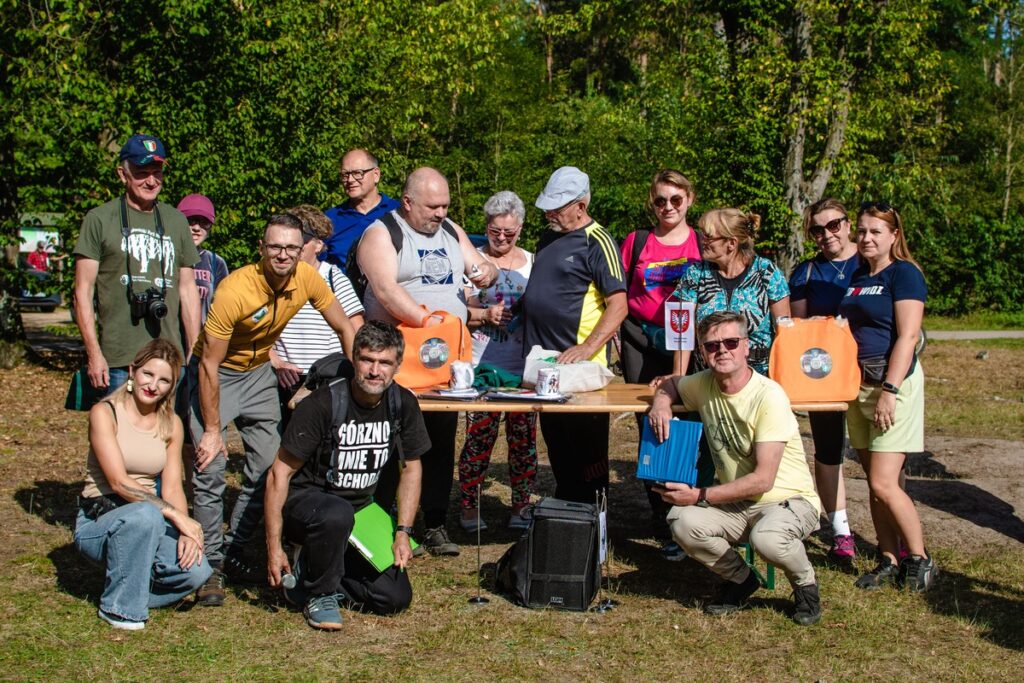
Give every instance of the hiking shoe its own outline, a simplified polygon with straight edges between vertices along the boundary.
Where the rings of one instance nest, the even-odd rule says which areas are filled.
[[[748,598],[761,586],[754,572],[750,571],[747,578],[741,583],[736,583],[728,581],[723,584],[716,595],[704,608],[705,613],[718,616],[732,613],[742,609]]]
[[[223,605],[226,597],[225,582],[225,576],[220,568],[215,568],[211,575],[201,587],[196,592],[196,602],[200,605],[210,607]]]
[[[222,566],[222,570],[225,575],[232,583],[246,585],[258,585],[263,583],[266,579],[266,570],[247,563],[243,557],[229,554],[225,558]]]
[[[477,511],[472,509],[472,517],[468,518],[464,516],[461,516],[459,522],[462,529],[470,533],[475,533],[478,531],[483,531],[488,528],[486,523],[482,518],[478,518]]]
[[[99,618],[106,622],[113,628],[124,630],[141,630],[145,628],[145,621],[137,621],[125,619],[117,615],[106,612],[102,609],[98,609],[98,614]]]
[[[833,537],[833,541],[828,553],[828,558],[834,562],[843,563],[848,563],[855,557],[856,553],[854,535],[837,535]]]
[[[414,558],[418,558],[423,557],[426,553],[426,549],[422,544],[418,544],[412,547],[412,554]]]
[[[669,541],[662,546],[661,553],[665,560],[676,562],[677,561],[681,561],[687,557],[686,551],[674,541]]]
[[[866,590],[877,590],[889,585],[895,585],[897,581],[899,573],[899,568],[888,559],[888,557],[883,555],[875,568],[858,578],[855,582],[856,587]]]
[[[317,596],[310,598],[303,611],[308,625],[316,629],[333,631],[342,629],[342,617],[339,610],[337,596],[333,594]]]
[[[929,589],[938,573],[938,569],[930,556],[923,557],[915,555],[911,555],[900,563],[899,572],[900,585],[912,592],[923,592]]]
[[[452,556],[457,556],[461,553],[458,545],[451,541],[445,528],[442,526],[431,529],[427,529],[424,535],[422,544],[431,555]]]
[[[794,598],[795,608],[791,618],[796,623],[803,626],[813,625],[819,621],[821,616],[819,590],[817,583],[805,586],[794,586]]]
[[[529,528],[532,520],[532,506],[528,504],[518,506],[514,506],[510,515],[507,528],[517,530],[524,530]]]

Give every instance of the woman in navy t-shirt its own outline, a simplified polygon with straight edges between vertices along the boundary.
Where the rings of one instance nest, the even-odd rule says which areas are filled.
[[[880,559],[876,568],[857,579],[856,586],[871,590],[893,584],[908,587],[915,592],[928,590],[938,570],[925,550],[921,522],[912,500],[898,484],[907,453],[923,451],[924,376],[914,352],[920,331],[927,291],[923,274],[910,253],[899,213],[886,203],[868,202],[862,205],[858,217],[856,239],[863,265],[856,271],[838,309],[848,320],[858,345],[858,361],[864,375],[857,400],[850,405],[847,418],[851,446],[857,449],[868,478],[872,518],[878,539]],[[910,555],[898,562],[900,538]]]
[[[856,244],[851,241],[851,225],[845,207],[835,199],[827,198],[810,205],[804,212],[804,233],[815,242],[819,252],[815,257],[799,264],[790,275],[791,307],[793,317],[835,316],[851,278],[860,265]],[[810,412],[809,417],[815,453],[815,480],[817,489],[834,534],[829,556],[837,562],[849,562],[855,556],[855,546],[846,511],[846,496],[842,468],[845,449],[845,412]]]

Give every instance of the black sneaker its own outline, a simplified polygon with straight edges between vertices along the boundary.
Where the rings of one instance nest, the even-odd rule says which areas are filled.
[[[422,544],[431,555],[452,556],[457,556],[461,553],[458,545],[451,541],[446,530],[443,526],[425,530]]]
[[[223,572],[229,581],[236,584],[249,585],[258,585],[263,583],[266,579],[266,573],[265,569],[257,567],[246,562],[244,558],[236,555],[229,554],[225,558],[223,564]]]
[[[938,573],[938,569],[930,556],[923,557],[915,555],[911,555],[902,561],[899,568],[900,584],[912,592],[923,592],[929,589]]]
[[[889,557],[883,555],[876,567],[869,572],[859,577],[855,582],[856,587],[866,590],[877,590],[889,585],[895,585],[899,578],[899,568],[887,558]]]
[[[217,567],[204,584],[196,591],[196,601],[198,605],[210,607],[222,606],[226,598],[225,581],[225,574]]]
[[[750,571],[747,578],[741,583],[736,583],[728,581],[723,584],[716,595],[704,608],[705,613],[718,616],[735,612],[743,608],[747,599],[761,586],[754,572]]]
[[[817,583],[805,586],[794,586],[794,597],[795,609],[791,617],[794,622],[800,625],[807,626],[815,624],[819,621],[821,616],[819,592]]]

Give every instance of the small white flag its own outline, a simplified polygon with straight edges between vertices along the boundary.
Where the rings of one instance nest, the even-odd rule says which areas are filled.
[[[693,350],[695,346],[695,304],[691,302],[666,301],[665,306],[665,322],[664,320],[666,350]]]

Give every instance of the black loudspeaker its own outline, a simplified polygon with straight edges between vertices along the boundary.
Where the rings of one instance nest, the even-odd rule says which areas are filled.
[[[537,608],[551,608],[578,611],[587,610],[598,591],[600,581],[599,546],[599,518],[597,506],[545,497],[534,506],[532,523],[528,535],[528,567],[526,593],[526,606]]]

